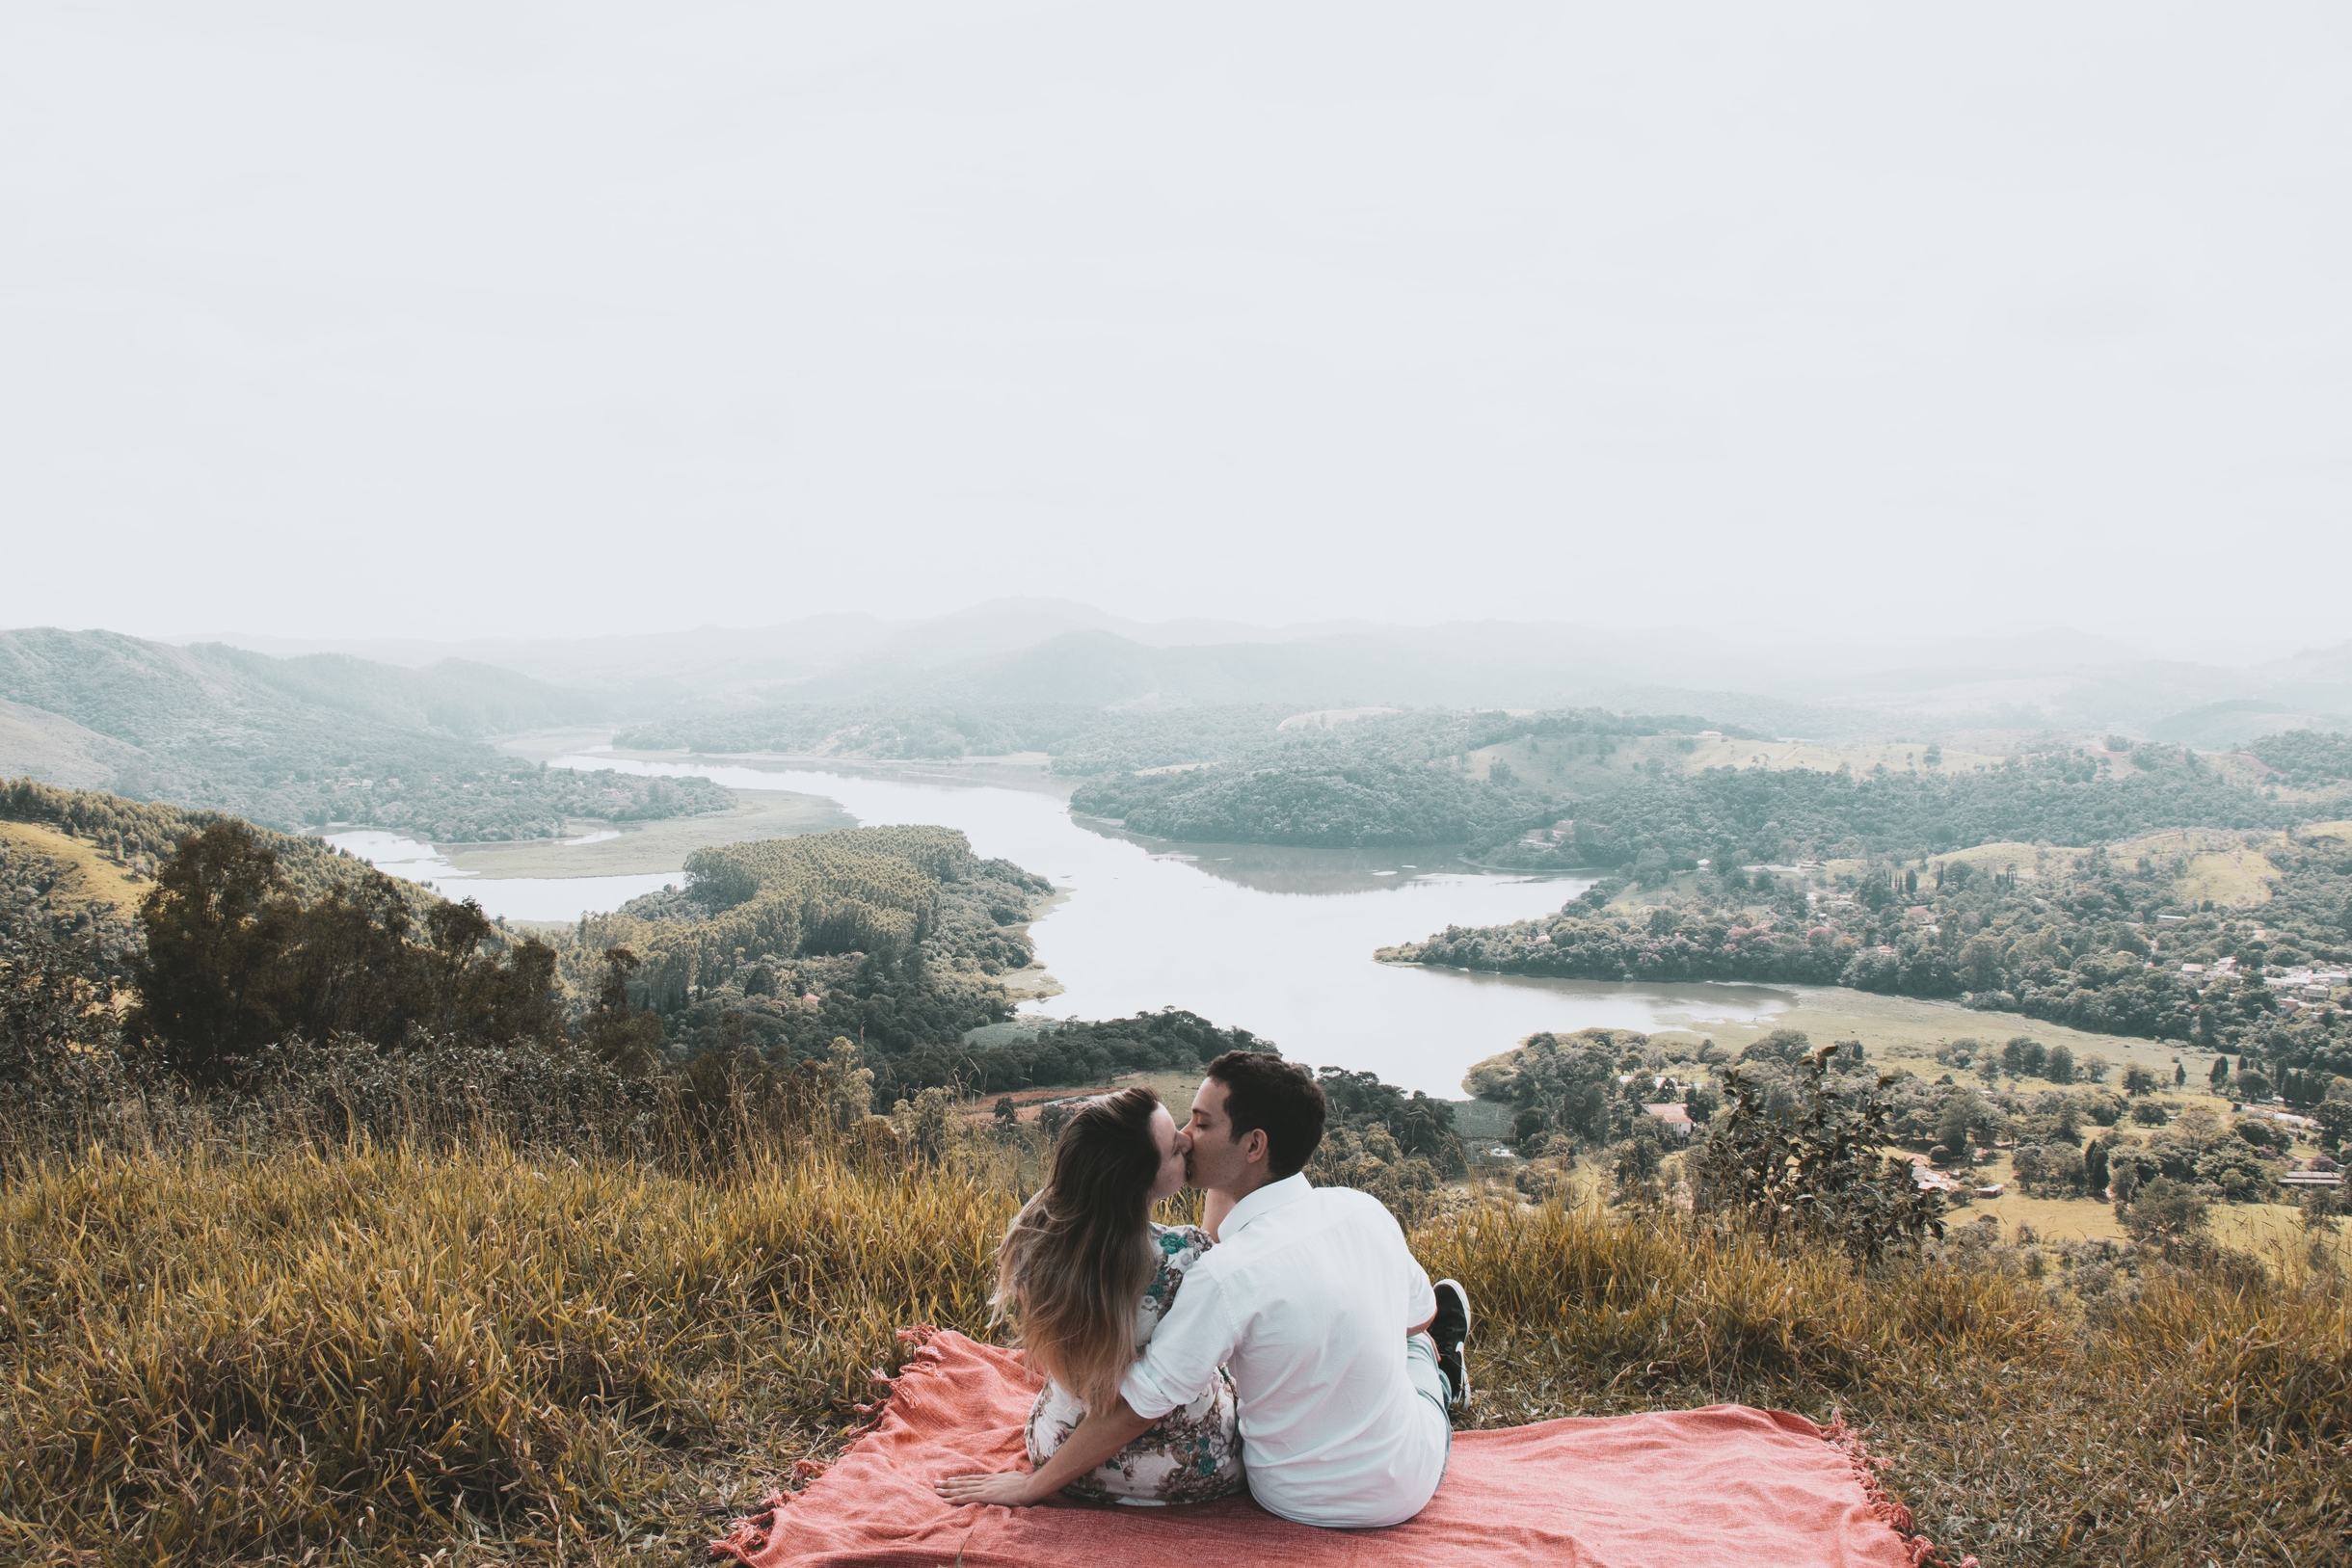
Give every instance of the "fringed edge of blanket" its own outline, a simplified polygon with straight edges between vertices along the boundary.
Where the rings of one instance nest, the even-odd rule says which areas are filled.
[[[1831,1425],[1820,1429],[1824,1439],[1846,1456],[1871,1511],[1896,1533],[1913,1568],[1953,1568],[1941,1552],[1926,1535],[1916,1532],[1914,1515],[1907,1506],[1889,1497],[1881,1484],[1877,1474],[1892,1462],[1868,1454],[1858,1432],[1845,1423],[1841,1412],[1832,1409]],[[1963,1557],[1956,1568],[1979,1568],[1979,1559],[1973,1554]]]
[[[783,1523],[783,1511],[807,1485],[826,1474],[828,1465],[805,1459],[795,1462],[789,1489],[780,1488],[768,1496],[752,1515],[734,1521],[727,1535],[707,1543],[712,1558],[731,1558],[748,1565],[756,1555],[766,1551]],[[932,1325],[922,1324],[895,1330],[897,1341],[914,1347],[913,1359],[901,1365],[897,1378],[877,1368],[870,1370],[869,1381],[881,1385],[884,1392],[872,1401],[854,1404],[851,1409],[857,1419],[848,1429],[862,1438],[880,1424],[894,1394],[906,1376],[936,1365],[943,1357],[929,1342],[940,1331]]]

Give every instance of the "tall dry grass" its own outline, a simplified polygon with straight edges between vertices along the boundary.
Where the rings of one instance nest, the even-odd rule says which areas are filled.
[[[794,1160],[760,1159],[716,1182],[480,1147],[441,1154],[364,1146],[258,1157],[105,1154],[24,1169],[0,1195],[0,1514],[9,1555],[111,1562],[298,1560],[313,1547],[387,1563],[470,1541],[487,1553],[580,1561],[628,1555],[645,1538],[677,1546],[703,1527],[692,1515],[705,1480],[826,1447],[877,1367],[895,1367],[895,1328],[920,1320],[986,1333],[989,1259],[1014,1206],[1014,1184],[992,1160],[937,1172],[863,1171],[815,1148]]]
[[[191,1147],[52,1155],[22,1163],[0,1190],[0,1556],[28,1562],[681,1563],[727,1511],[841,1445],[903,1323],[929,1321],[987,1336],[989,1260],[1035,1153],[975,1140],[941,1168],[875,1169],[781,1138],[697,1172],[518,1151],[490,1139],[434,1147],[308,1142],[267,1155]],[[1421,1228],[1413,1242],[1431,1272],[1463,1278],[1481,1311],[1474,1355],[1481,1424],[1738,1399],[1858,1422],[1930,1535],[1991,1563],[2345,1562],[2352,1374],[2342,1277],[2305,1258],[2206,1268],[2079,1269],[2009,1246],[1859,1273],[1832,1255],[1786,1254],[1671,1216],[1473,1207]]]

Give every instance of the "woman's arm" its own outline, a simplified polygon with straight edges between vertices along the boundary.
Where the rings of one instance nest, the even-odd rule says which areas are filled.
[[[1121,1395],[1108,1410],[1088,1413],[1043,1467],[1029,1473],[974,1474],[945,1477],[934,1484],[938,1495],[952,1503],[1019,1506],[1038,1503],[1110,1458],[1152,1426],[1152,1420],[1136,1415]]]

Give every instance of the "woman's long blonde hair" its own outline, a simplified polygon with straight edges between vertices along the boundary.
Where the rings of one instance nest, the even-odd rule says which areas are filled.
[[[1151,1124],[1161,1100],[1152,1088],[1136,1086],[1087,1101],[1073,1114],[1055,1146],[1049,1182],[1018,1213],[1001,1245],[994,1305],[1018,1318],[1026,1361],[1082,1399],[1090,1411],[1109,1407],[1136,1353],[1136,1316],[1158,1263],[1149,1242],[1150,1195],[1163,1159]]]

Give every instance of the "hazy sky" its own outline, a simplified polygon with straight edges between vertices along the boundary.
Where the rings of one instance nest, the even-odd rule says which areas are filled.
[[[844,5],[19,3],[0,19],[0,621],[171,632],[544,634],[772,622],[828,607],[931,613],[1009,592],[1063,595],[1140,617],[1700,620],[1786,641],[1831,624],[1945,632],[2049,619],[2164,646],[2258,651],[2352,638],[2352,10],[2339,5]]]

